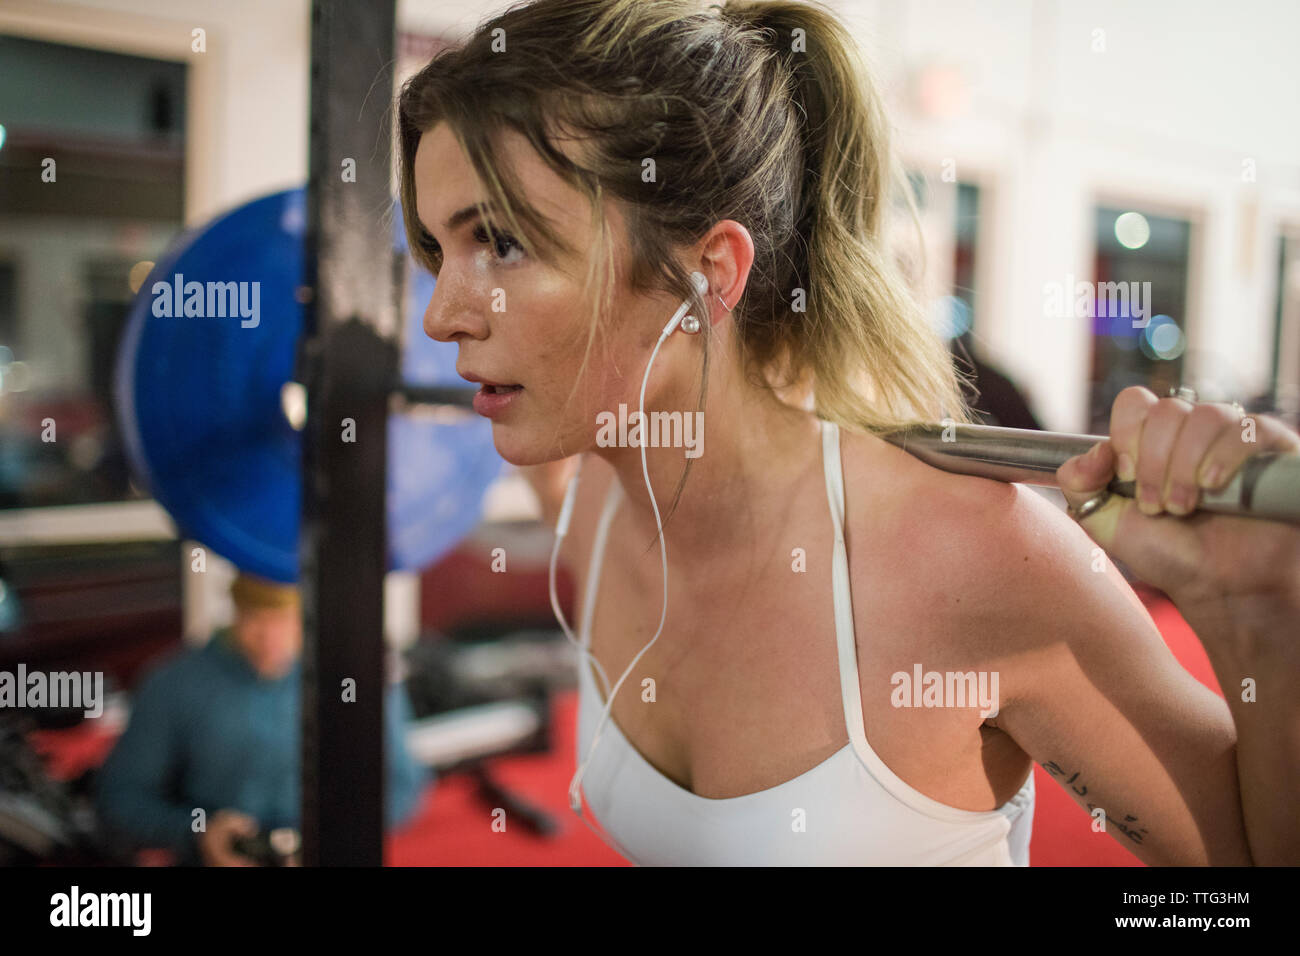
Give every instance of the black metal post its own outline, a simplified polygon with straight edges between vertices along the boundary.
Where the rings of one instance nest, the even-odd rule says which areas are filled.
[[[400,327],[395,255],[386,216],[391,204],[389,145],[395,39],[395,0],[314,0],[312,7],[309,177],[306,272],[307,319],[300,361],[309,402],[305,435],[301,575],[304,620],[302,780],[303,862],[309,866],[382,865],[384,810],[383,700],[384,696],[383,585],[386,568],[385,503],[388,393],[396,373]]]

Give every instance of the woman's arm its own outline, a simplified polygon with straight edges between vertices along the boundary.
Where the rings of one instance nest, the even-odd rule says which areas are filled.
[[[1297,865],[1300,861],[1300,727],[1300,699],[1295,675],[1300,674],[1300,598],[1288,616],[1276,618],[1247,611],[1230,616],[1202,618],[1192,613],[1184,615],[1202,641],[1227,699],[1239,736],[1236,753],[1246,827],[1256,865]],[[1300,554],[1292,559],[1300,568]]]
[[[999,677],[1003,701],[996,723],[1093,817],[1091,828],[1105,831],[1148,865],[1248,865],[1253,862],[1247,841],[1237,777],[1236,732],[1228,704],[1182,669],[1131,588],[1087,534],[1046,500],[1028,489],[1016,488],[1015,504],[987,514],[985,560],[971,586],[985,595],[983,621],[1000,621],[998,644],[1011,663]]]
[[[1300,527],[1287,523],[1196,512],[1201,488],[1223,488],[1251,455],[1266,452],[1300,455],[1300,433],[1268,415],[1245,415],[1240,408],[1176,398],[1159,399],[1146,388],[1132,387],[1119,392],[1112,409],[1109,440],[1064,464],[1056,475],[1067,498],[1076,509],[1118,475],[1150,490],[1146,508],[1116,495],[1082,521],[1082,528],[1102,547],[1168,594],[1203,643],[1234,717],[1238,738],[1236,753],[1245,825],[1255,863],[1265,865],[1300,863],[1300,814],[1296,814],[1296,796],[1300,791],[1300,597]]]

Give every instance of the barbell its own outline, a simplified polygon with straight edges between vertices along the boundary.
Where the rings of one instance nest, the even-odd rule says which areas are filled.
[[[1051,432],[990,426],[933,423],[913,426],[880,436],[935,467],[951,472],[1003,481],[1057,487],[1055,472],[1070,458],[1081,455],[1108,436]],[[1224,489],[1201,491],[1198,511],[1296,522],[1300,522],[1300,455],[1264,451],[1248,458]],[[1112,493],[1135,498],[1135,482],[1115,479],[1107,486]]]

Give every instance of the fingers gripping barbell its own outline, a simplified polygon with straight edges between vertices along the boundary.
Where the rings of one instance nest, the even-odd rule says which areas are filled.
[[[936,468],[1003,481],[1057,487],[1055,472],[1069,459],[1084,453],[1108,436],[1048,432],[977,425],[945,424],[921,424],[881,436]],[[1224,489],[1202,491],[1198,510],[1294,522],[1300,522],[1300,455],[1266,451],[1248,458]],[[1107,492],[1131,498],[1136,497],[1135,481],[1111,480]]]

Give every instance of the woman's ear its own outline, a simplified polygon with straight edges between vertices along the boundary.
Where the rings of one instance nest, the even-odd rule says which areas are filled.
[[[732,310],[743,294],[755,256],[753,241],[748,229],[737,221],[728,219],[718,222],[700,242],[697,270],[703,272],[709,279],[711,290],[708,294],[711,314],[715,323]],[[727,312],[718,312],[716,307],[720,307]]]

